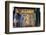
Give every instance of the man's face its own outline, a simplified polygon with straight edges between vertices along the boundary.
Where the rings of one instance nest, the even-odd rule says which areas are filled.
[[[16,9],[16,13],[22,14],[21,13],[21,9]]]

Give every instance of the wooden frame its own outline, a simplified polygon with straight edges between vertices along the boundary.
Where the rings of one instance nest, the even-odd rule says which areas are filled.
[[[44,32],[45,30],[45,4],[44,3],[40,3],[32,2],[24,2],[12,1],[5,1],[5,32],[6,34],[10,34],[21,33],[25,33],[36,32]],[[44,21],[42,22],[44,22],[43,27],[44,25],[43,30],[37,31],[28,31],[16,32],[9,32],[9,3],[18,3],[29,4],[37,4],[35,5],[39,4],[37,5],[43,5],[44,7],[42,8],[44,8],[43,12],[44,16],[43,17]]]

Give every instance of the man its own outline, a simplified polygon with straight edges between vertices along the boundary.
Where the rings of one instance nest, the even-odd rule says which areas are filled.
[[[21,13],[21,9],[18,9],[18,12],[15,13],[14,18],[14,22],[16,23],[16,27],[23,27],[23,20],[24,18],[22,14]]]

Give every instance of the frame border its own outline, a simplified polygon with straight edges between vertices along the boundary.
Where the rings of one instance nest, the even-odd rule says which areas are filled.
[[[11,34],[22,33],[27,33],[38,32],[45,32],[45,3],[41,3],[31,2],[26,2],[14,1],[5,1],[5,34]],[[29,4],[37,4],[35,5],[39,4],[37,5],[43,5],[43,10],[44,8],[43,13],[44,14],[43,19],[44,20],[43,23],[44,23],[43,27],[44,25],[43,30],[37,31],[28,31],[16,32],[9,32],[9,3],[18,3]]]

